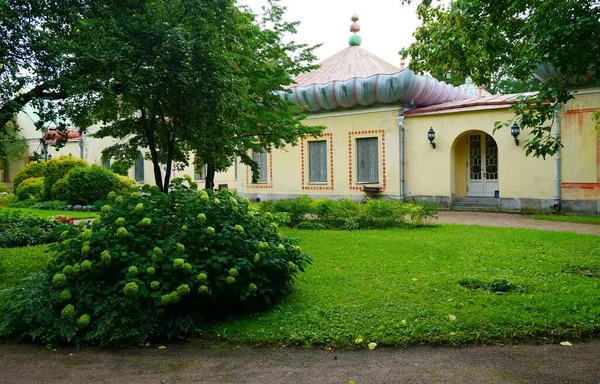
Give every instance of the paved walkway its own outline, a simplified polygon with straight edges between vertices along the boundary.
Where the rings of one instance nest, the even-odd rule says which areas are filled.
[[[540,230],[573,232],[600,236],[600,225],[577,223],[560,222],[554,221],[533,219],[521,214],[502,213],[451,211],[439,211],[439,220],[433,221],[436,223],[444,223],[474,225],[496,227],[511,227],[535,229]]]

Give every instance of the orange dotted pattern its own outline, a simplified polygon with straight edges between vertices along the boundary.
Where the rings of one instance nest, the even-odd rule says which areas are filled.
[[[360,191],[364,187],[361,185],[354,185],[354,171],[353,156],[356,138],[365,138],[377,136],[381,140],[382,158],[382,191],[386,191],[387,183],[386,158],[385,130],[363,130],[361,131],[352,131],[348,133],[348,146],[349,182],[349,189]]]
[[[329,148],[329,181],[327,185],[310,185],[306,183],[306,162],[307,158],[305,150],[305,146],[307,146],[307,140],[301,140],[301,164],[302,186],[302,190],[316,190],[321,191],[334,190],[334,179],[333,150],[333,146],[332,133],[324,133],[320,136],[323,138],[328,138]]]
[[[272,152],[268,152],[269,160],[269,177],[267,183],[251,183],[251,179],[250,176],[252,172],[250,167],[246,165],[246,182],[247,188],[252,189],[273,189],[273,159]]]

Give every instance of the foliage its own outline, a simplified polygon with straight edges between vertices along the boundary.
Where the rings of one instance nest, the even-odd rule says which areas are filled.
[[[128,176],[128,172],[131,167],[131,164],[124,161],[122,161],[116,160],[118,161],[114,161],[111,165],[111,171],[112,171],[116,174],[123,176]]]
[[[43,162],[33,161],[26,165],[26,167],[16,174],[13,180],[13,189],[16,194],[17,191],[20,184],[25,180],[31,178],[35,178],[42,177],[44,168],[47,163]]]
[[[44,181],[43,194],[42,196],[44,200],[61,199],[65,199],[65,195],[53,195],[52,190],[57,182],[58,183],[73,169],[78,167],[83,168],[89,167],[86,161],[69,155],[51,159],[46,162],[46,165],[43,170]],[[60,186],[55,189],[56,193],[64,192],[64,186]]]
[[[26,214],[13,210],[0,210],[0,248],[17,247],[29,245],[44,244],[55,241],[58,237],[52,230],[61,224],[53,219],[48,219]]]
[[[19,188],[16,193],[17,198],[20,200],[26,200],[32,198],[36,199],[40,197],[42,190],[44,181],[44,177],[38,177],[36,178],[29,178],[25,180],[19,184]]]
[[[100,218],[87,225],[70,228],[61,233],[62,241],[51,246],[55,255],[36,286],[11,292],[7,304],[1,310],[0,333],[16,338],[36,338],[46,344],[70,342],[80,345],[93,344],[121,346],[140,346],[153,336],[172,338],[191,334],[201,321],[214,316],[262,309],[276,302],[290,292],[294,278],[310,261],[310,257],[294,244],[293,240],[282,236],[268,214],[259,215],[247,210],[247,201],[225,190],[215,193],[187,188],[177,178],[170,194],[159,193],[157,188],[146,188],[143,195],[137,192],[123,198],[111,193],[112,204],[104,207]]]
[[[114,173],[100,166],[95,165],[89,168],[84,168],[80,167],[74,168],[68,173],[66,183],[66,195],[64,196],[68,203],[73,204],[91,204],[106,197],[117,185],[118,180]]]
[[[0,184],[0,193],[8,193],[8,189],[4,184]]]
[[[11,162],[17,160],[22,160],[26,155],[28,148],[27,141],[22,137],[18,135],[19,128],[14,120],[7,123],[3,130],[0,128],[0,160]]]
[[[416,203],[404,203],[399,201],[369,200],[363,205],[349,199],[341,199],[337,201],[326,199],[318,199],[314,200],[305,195],[298,198],[275,201],[268,201],[261,204],[260,208],[261,212],[280,213],[287,213],[290,219],[285,223],[292,227],[297,227],[301,229],[344,229],[348,230],[361,229],[374,229],[395,227],[424,225],[424,221],[437,217],[437,206],[426,202]]]
[[[67,18],[70,25],[64,37],[56,33],[58,42],[63,50],[69,70],[60,74],[84,74],[76,77],[61,76],[56,80],[67,92],[66,98],[60,103],[47,103],[41,107],[47,116],[68,118],[75,126],[85,128],[97,123],[102,125],[95,137],[112,137],[123,140],[103,151],[103,156],[131,163],[138,157],[141,148],[146,148],[148,158],[152,160],[156,184],[164,191],[169,187],[171,169],[189,164],[190,152],[208,167],[207,187],[211,188],[215,171],[223,170],[232,164],[236,156],[258,173],[257,166],[247,154],[249,149],[280,148],[287,144],[296,144],[299,138],[321,132],[324,127],[304,127],[296,105],[285,101],[276,94],[291,84],[293,77],[312,68],[313,48],[295,42],[284,35],[295,33],[296,24],[283,21],[283,8],[274,0],[270,0],[260,20],[244,9],[238,8],[234,0],[198,0],[167,2],[155,0],[144,0],[136,2],[114,1],[107,5],[97,0],[82,2],[64,2],[49,9],[42,7],[40,12]],[[42,18],[40,29],[51,32],[53,25],[46,25]],[[165,165],[164,179],[160,165]]]
[[[566,1],[562,0],[535,1],[529,0],[506,0],[488,1],[454,0],[448,5],[431,6],[431,1],[425,1],[417,7],[417,13],[423,24],[414,32],[415,42],[401,52],[402,56],[411,56],[410,68],[418,72],[450,71],[463,77],[470,76],[476,84],[489,85],[498,73],[503,72],[520,81],[527,81],[540,65],[557,71],[557,75],[547,77],[536,95],[525,95],[512,109],[520,126],[530,130],[532,137],[523,143],[526,153],[538,157],[552,155],[561,147],[560,138],[552,136],[551,125],[556,111],[572,97],[569,89],[596,82],[600,63],[600,10],[597,0]],[[512,125],[512,121],[502,123],[498,122],[497,127]]]

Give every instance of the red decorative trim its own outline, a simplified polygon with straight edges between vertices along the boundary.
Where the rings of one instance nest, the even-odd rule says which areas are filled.
[[[251,170],[249,166],[246,166],[246,184],[247,188],[252,189],[273,189],[273,161],[272,152],[268,152],[269,158],[269,177],[267,183],[251,183],[251,180],[249,176],[251,174]]]
[[[299,96],[298,91],[298,87],[294,87],[294,92],[296,96],[296,99],[298,103],[302,108],[303,106],[303,105]]]
[[[358,104],[357,93],[357,89],[356,85],[357,81],[357,78],[354,78],[353,93],[354,101],[357,106]]]
[[[378,81],[380,76],[378,73],[376,76],[374,88],[374,102],[377,103],[378,101],[377,88],[378,90]]]
[[[583,189],[600,190],[600,182],[594,183],[571,182],[570,182],[563,182],[562,184],[561,182],[562,188],[569,189]]]
[[[322,109],[322,107],[318,100],[318,98],[316,88],[316,84],[313,84],[313,95],[316,103],[319,109]]]
[[[336,89],[336,80],[334,80],[333,83],[332,88],[332,92],[334,103],[336,107],[339,107],[339,104],[337,100]]]
[[[305,151],[304,147],[308,145],[309,140],[301,140],[301,170],[302,190],[334,190],[334,174],[333,141],[333,137],[332,133],[323,133],[319,138],[325,138],[329,145],[329,182],[325,185],[313,185],[306,183],[306,161],[308,160],[308,156],[305,156]],[[317,140],[310,140],[313,141],[319,141]]]
[[[588,113],[592,113],[596,111],[598,109],[596,108],[585,108],[583,109],[575,109],[567,110],[566,109],[565,114],[573,114]]]
[[[354,143],[356,138],[367,138],[376,136],[381,139],[381,147],[382,159],[381,163],[382,175],[382,179],[381,183],[382,187],[381,191],[385,191],[387,187],[387,174],[386,155],[385,134],[385,130],[365,130],[361,131],[352,131],[348,133],[349,178],[349,189],[351,190],[362,191],[363,185],[354,185],[353,170],[353,161]]]

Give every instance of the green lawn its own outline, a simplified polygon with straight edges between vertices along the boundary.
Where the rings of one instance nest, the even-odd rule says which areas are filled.
[[[32,273],[38,272],[45,266],[49,258],[49,254],[45,252],[47,245],[13,248],[0,248],[0,288],[4,288],[13,285],[20,279]]]
[[[246,318],[219,323],[204,333],[206,339],[216,338],[237,343],[275,344],[280,343],[303,344],[331,344],[335,346],[351,346],[358,337],[363,339],[362,346],[371,341],[386,345],[411,345],[420,343],[449,344],[503,342],[548,339],[573,339],[597,333],[600,327],[600,237],[519,229],[473,227],[445,225],[414,230],[354,231],[289,231],[288,234],[301,239],[303,248],[314,256],[314,263],[301,278],[298,291],[271,311]],[[519,288],[508,294],[497,294],[483,290],[468,290],[457,283],[466,278],[490,282],[496,279],[507,279]],[[587,277],[590,272],[598,277]]]
[[[593,224],[600,225],[600,216],[593,216],[571,215],[559,215],[553,214],[555,215],[539,214],[533,214],[528,216],[535,219],[547,220],[556,221],[567,222],[580,223]]]
[[[5,211],[19,211],[25,214],[29,214],[46,218],[52,217],[60,215],[66,216],[72,218],[78,219],[93,218],[98,217],[98,213],[94,212],[75,211],[53,210],[46,210],[30,208],[9,208],[0,206],[0,212]]]
[[[571,341],[600,333],[600,237],[565,233],[506,228],[490,228],[471,226],[443,225],[416,229],[397,229],[373,231],[309,231],[285,230],[286,234],[300,239],[303,248],[313,256],[314,262],[300,278],[299,287],[291,296],[268,312],[217,323],[199,330],[198,339],[203,342],[221,341],[249,344],[282,344],[352,346],[357,338],[363,339],[360,348],[372,341],[384,345],[491,343],[540,340]],[[0,272],[0,286],[14,283],[15,279],[42,268],[48,257],[44,252],[45,246],[0,250],[4,272]],[[498,279],[508,279],[516,289],[508,293],[498,294],[482,289],[466,289],[457,282],[462,279],[475,279],[485,283]]]

